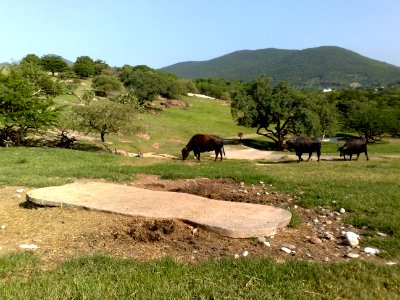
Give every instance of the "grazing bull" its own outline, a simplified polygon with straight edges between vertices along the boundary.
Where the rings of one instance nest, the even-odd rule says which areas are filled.
[[[200,153],[202,152],[215,151],[215,156],[216,154],[215,160],[217,160],[219,154],[222,162],[222,154],[226,155],[225,154],[223,143],[223,141],[220,137],[213,135],[197,134],[192,137],[187,145],[182,150],[182,159],[185,160],[188,156],[191,150],[193,152],[195,157],[200,161]]]
[[[290,139],[286,141],[285,148],[288,149],[294,149],[298,157],[298,161],[297,162],[303,161],[302,157],[301,157],[303,153],[308,153],[309,155],[307,161],[309,161],[311,157],[313,152],[316,152],[318,158],[318,162],[320,161],[321,149],[321,142],[320,140],[316,138],[306,137],[295,137],[297,138]]]
[[[339,147],[337,144],[338,150],[340,153],[340,157],[343,157],[345,161],[346,159],[346,155],[350,156],[350,161],[351,161],[353,153],[357,155],[357,160],[356,158],[357,161],[361,153],[365,153],[367,161],[369,159],[367,151],[367,140],[365,139],[348,139],[343,146]]]

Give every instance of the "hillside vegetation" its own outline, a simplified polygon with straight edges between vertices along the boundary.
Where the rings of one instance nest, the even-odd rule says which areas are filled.
[[[261,75],[266,75],[272,77],[274,82],[285,81],[296,87],[318,88],[323,87],[343,87],[352,84],[359,84],[363,86],[376,86],[389,84],[400,80],[400,68],[389,64],[368,58],[346,49],[332,46],[325,46],[300,50],[287,50],[270,48],[266,49],[237,51],[223,56],[205,61],[192,61],[179,63],[160,69],[185,78],[223,78],[229,80],[249,81]]]

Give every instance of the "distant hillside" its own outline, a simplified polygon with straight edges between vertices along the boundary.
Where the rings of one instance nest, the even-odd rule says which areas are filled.
[[[346,49],[333,46],[323,46],[301,50],[287,50],[270,48],[257,50],[241,50],[216,58],[206,61],[192,61],[179,63],[160,69],[185,78],[223,78],[229,80],[237,80],[248,81],[261,75],[266,75],[272,77],[274,82],[287,81],[294,86],[315,88],[326,87],[341,87],[359,83],[363,86],[376,86],[400,81],[400,68],[389,64],[368,58]]]

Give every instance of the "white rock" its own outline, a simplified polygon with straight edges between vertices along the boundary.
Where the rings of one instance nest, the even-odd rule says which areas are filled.
[[[262,186],[264,183],[263,181],[259,181],[259,182]]]
[[[340,208],[339,212],[342,214],[344,214],[346,212],[344,208]]]
[[[385,263],[387,264],[385,265],[390,265],[390,266],[398,264],[395,262],[390,261]]]
[[[19,190],[18,188],[16,192],[19,193],[23,193],[25,191],[24,188],[20,188]]]
[[[271,246],[269,242],[267,241],[263,242],[263,243],[266,247],[270,247]]]
[[[381,237],[386,237],[387,235],[386,234],[381,232],[377,232],[377,235]]]
[[[358,258],[359,256],[359,254],[353,253],[347,253],[346,256],[350,258]]]
[[[234,256],[235,259],[237,259],[241,256],[240,255],[236,253]]]
[[[372,255],[378,254],[380,253],[379,249],[374,248],[370,247],[365,247],[364,250],[365,253],[370,254],[374,254]]]
[[[263,243],[267,241],[266,239],[267,238],[263,236],[259,236],[258,238],[257,236],[257,240],[261,243]]]
[[[296,205],[294,205],[294,208],[297,209],[299,207]]]
[[[0,226],[0,229],[4,230],[6,228],[6,224],[5,226],[4,224]]]
[[[291,244],[285,244],[281,246],[287,248],[291,250],[295,250],[296,248],[296,246]]]
[[[281,249],[280,250],[286,253],[290,254],[290,253],[293,251],[285,247],[281,247]]]
[[[249,253],[246,249],[242,254],[243,257],[247,257]]]
[[[21,249],[36,249],[40,247],[34,244],[23,244],[19,246]]]
[[[359,235],[353,232],[352,232],[348,231],[350,232],[345,232],[344,236],[347,244],[352,247],[355,247],[359,245]]]

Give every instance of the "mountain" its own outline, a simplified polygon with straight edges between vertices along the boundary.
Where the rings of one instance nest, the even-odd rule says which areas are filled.
[[[239,80],[247,82],[261,75],[266,75],[272,77],[274,83],[281,81],[288,81],[292,86],[313,88],[328,87],[342,87],[350,85],[372,86],[383,85],[400,81],[400,67],[368,58],[350,50],[334,46],[321,46],[323,47],[310,48],[302,50],[289,50],[272,48],[255,50],[243,50],[234,52],[206,61],[191,61],[174,64],[160,69],[177,75],[184,78],[223,78],[229,80]]]

